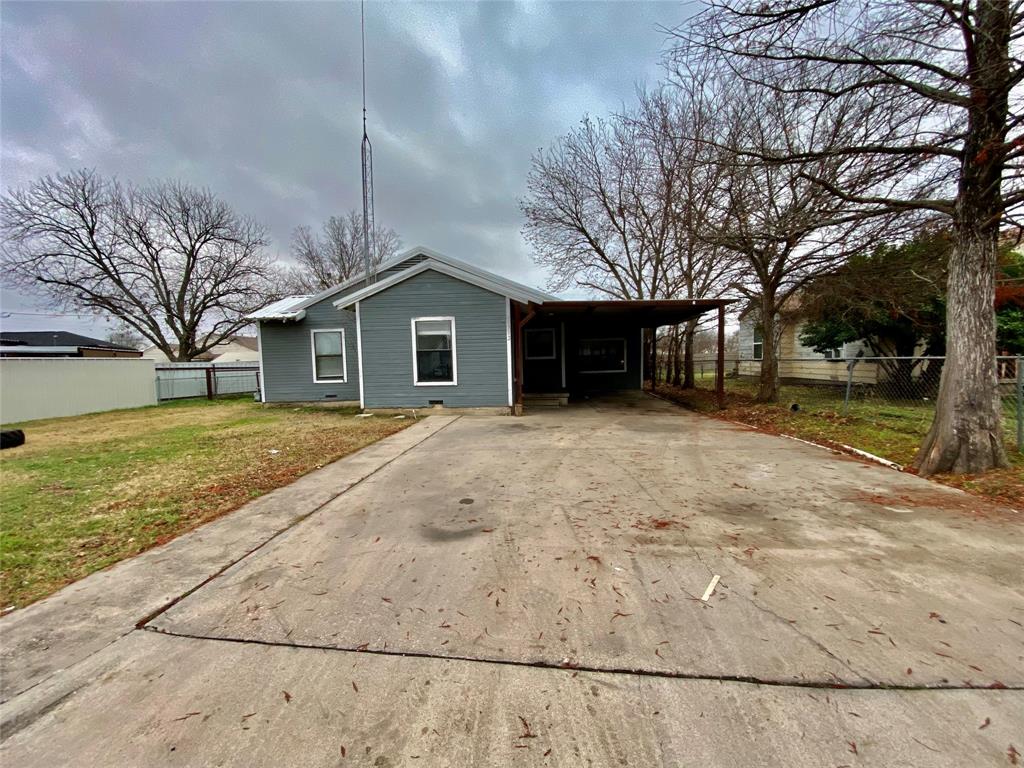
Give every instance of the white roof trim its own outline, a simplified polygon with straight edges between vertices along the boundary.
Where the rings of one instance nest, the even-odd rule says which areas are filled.
[[[438,260],[428,254],[428,259],[388,278],[346,296],[334,302],[335,307],[344,308],[428,270],[433,270],[509,298],[522,302],[541,302],[551,300],[548,295],[474,268],[467,269]]]

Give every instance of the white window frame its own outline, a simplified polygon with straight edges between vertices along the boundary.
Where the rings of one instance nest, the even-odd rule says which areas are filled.
[[[763,344],[764,346],[763,332],[755,328],[753,332],[751,352],[753,360],[758,361],[763,360]],[[759,342],[758,340],[758,335],[762,336]]]
[[[557,358],[556,333],[554,328],[536,328],[534,329],[524,329],[524,347],[525,359],[530,360],[553,360]],[[551,355],[530,355],[529,334],[536,334],[538,333],[548,333],[551,337]]]
[[[310,337],[311,359],[313,378],[314,383],[319,384],[336,384],[347,383],[347,351],[346,334],[344,328],[315,328],[310,330]],[[320,379],[317,377],[315,335],[318,333],[341,333],[341,345],[343,364],[343,374],[341,378]]]
[[[585,342],[596,342],[621,341],[623,345],[623,367],[619,369],[589,370],[580,370],[579,373],[584,374],[624,373],[628,372],[628,343],[626,338],[622,337],[603,337],[599,338],[579,338],[578,344]]]
[[[410,324],[413,374],[413,385],[421,387],[448,386],[458,386],[456,330],[455,316],[424,316],[411,318]],[[420,382],[418,378],[417,345],[416,323],[422,321],[449,321],[451,330],[452,376],[452,380],[445,382]]]

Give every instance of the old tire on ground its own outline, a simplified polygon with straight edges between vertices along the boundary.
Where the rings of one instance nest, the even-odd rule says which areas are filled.
[[[6,430],[0,431],[0,449],[6,449],[20,446],[25,443],[25,436],[23,430],[17,429],[15,430]]]

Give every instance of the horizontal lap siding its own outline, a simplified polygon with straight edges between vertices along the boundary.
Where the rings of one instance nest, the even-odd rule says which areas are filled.
[[[327,399],[342,401],[358,401],[359,395],[355,318],[354,312],[336,309],[333,304],[337,297],[331,296],[307,308],[303,321],[286,323],[265,321],[260,324],[260,336],[265,395],[268,402],[284,402],[315,401]],[[345,328],[347,382],[314,383],[311,347],[311,329],[324,329]]]
[[[360,302],[365,405],[369,408],[406,407],[428,407],[428,400],[443,400],[446,407],[508,406],[508,377],[506,331],[506,298],[432,270],[428,270]],[[425,316],[454,316],[455,324],[458,384],[454,386],[415,386],[413,382],[411,318]]]
[[[845,385],[848,375],[845,361],[835,361],[811,359],[807,360],[781,360],[779,364],[779,378],[816,382],[828,382]],[[854,367],[853,384],[875,384],[878,379],[877,364],[861,361]],[[761,361],[745,360],[736,364],[736,372],[741,376],[756,377],[760,375]]]

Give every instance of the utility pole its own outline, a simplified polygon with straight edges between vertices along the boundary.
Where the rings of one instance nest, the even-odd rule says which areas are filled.
[[[362,125],[363,129],[361,147],[362,193],[363,213],[362,219],[363,231],[363,252],[365,285],[369,286],[373,281],[373,275],[371,271],[371,258],[370,243],[373,224],[373,189],[372,146],[367,133],[366,86],[365,4],[365,0],[361,0],[361,32],[362,54]]]

